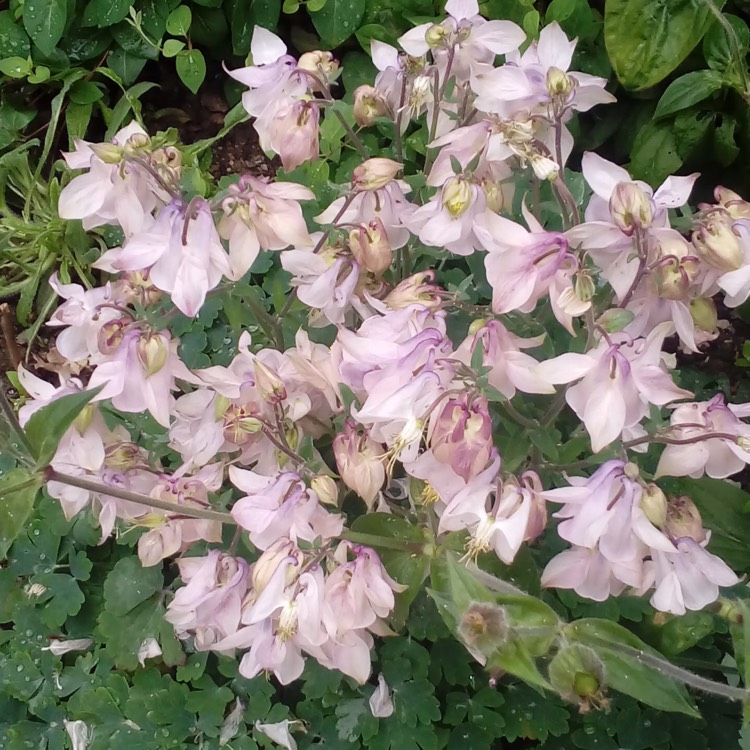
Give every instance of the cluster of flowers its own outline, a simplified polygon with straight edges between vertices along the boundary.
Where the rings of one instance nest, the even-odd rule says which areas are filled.
[[[393,481],[407,486],[412,510],[434,514],[437,533],[465,532],[469,558],[491,551],[510,564],[523,543],[536,539],[547,525],[547,502],[560,503],[558,534],[574,546],[549,562],[543,581],[599,600],[628,590],[652,593],[654,607],[676,613],[703,607],[739,579],[705,548],[709,537],[688,498],[668,499],[624,460],[607,461],[591,478],[569,478],[570,486],[546,491],[532,469],[517,476],[502,472],[488,397],[508,403],[517,393],[552,394],[565,383],[564,398],[588,431],[595,454],[619,439],[624,452],[667,441],[657,474],[726,477],[750,463],[750,405],[727,406],[722,397],[674,407],[670,428],[650,436],[642,424],[652,409],[692,397],[673,382],[661,347],[674,330],[690,350],[715,335],[717,320],[711,297],[721,290],[728,305],[738,305],[750,294],[750,204],[720,187],[716,206],[701,206],[690,240],[671,227],[668,210],[685,206],[695,177],[671,177],[656,191],[594,154],[585,154],[582,173],[593,191],[583,222],[561,176],[573,142],[565,124],[574,113],[613,100],[602,79],[569,70],[575,44],[553,23],[520,53],[526,35],[514,23],[481,19],[475,0],[448,0],[446,21],[414,28],[400,40],[404,52],[373,41],[377,80],[356,90],[353,113],[359,127],[390,119],[397,137],[425,111],[437,156],[425,176],[434,193],[422,206],[409,201],[409,184],[396,178],[402,165],[385,157],[363,160],[346,191],[315,219],[321,230],[309,232],[300,203],[315,197],[304,185],[244,176],[215,201],[180,197],[181,152],[158,143],[133,123],[106,144],[79,143],[67,164],[87,171],[72,179],[60,195],[60,216],[94,227],[118,223],[126,239],[94,264],[113,275],[107,286],[88,290],[52,279],[64,302],[50,322],[63,328],[55,343],[64,360],[93,368],[86,388],[103,387],[64,438],[51,465],[56,471],[202,510],[226,478],[244,494],[230,513],[262,555],[254,564],[218,551],[177,561],[186,584],[172,599],[167,618],[200,649],[247,650],[240,669],[247,677],[269,669],[284,683],[301,674],[304,653],[363,682],[369,677],[372,633],[383,634],[400,585],[390,578],[372,549],[347,542],[337,477],[371,510],[390,512],[384,491]],[[222,278],[235,282],[248,272],[260,251],[277,251],[299,299],[310,308],[309,325],[337,327],[332,345],[315,344],[301,328],[292,348],[257,348],[245,332],[231,364],[189,371],[179,359],[177,340],[148,313],[168,299],[186,316],[195,316]],[[274,34],[257,27],[251,44],[254,65],[231,74],[250,88],[243,98],[265,149],[278,153],[287,171],[318,155],[319,110],[332,104],[330,89],[340,69],[329,53],[308,53],[296,61]],[[118,517],[146,528],[137,549],[145,566],[184,552],[196,541],[220,542],[221,523],[155,511],[90,489],[54,482],[48,486],[69,517],[92,504],[106,538]],[[399,279],[390,273],[393,257],[411,242],[461,255],[482,252],[493,297],[491,306],[458,343],[447,336],[448,313],[460,301],[437,285],[430,269]],[[529,353],[544,337],[521,337],[506,327],[548,301],[558,323],[574,336],[586,328],[587,350],[539,361]],[[168,474],[121,427],[109,428],[99,409],[106,400],[120,412],[149,412],[164,428],[183,465]],[[534,180],[548,180],[572,228],[548,232],[524,205],[525,227],[505,216],[513,208],[513,176],[526,168]],[[22,370],[20,379],[32,399],[21,411],[22,422],[47,402],[85,386],[66,372],[57,389]],[[336,474],[314,447],[321,437],[332,438]],[[595,297],[614,300],[605,310]]]

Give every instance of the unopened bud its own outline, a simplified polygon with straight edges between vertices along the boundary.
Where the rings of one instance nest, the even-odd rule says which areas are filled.
[[[161,334],[144,334],[139,338],[136,349],[138,358],[148,378],[162,369],[168,360],[169,350],[165,337]]]
[[[403,165],[390,159],[381,157],[376,157],[367,160],[353,170],[353,179],[354,187],[360,191],[373,191],[381,189],[390,183],[396,176],[403,166]]]
[[[330,79],[338,71],[339,63],[334,58],[330,51],[318,51],[304,52],[299,58],[297,65],[299,69],[307,71],[316,75],[323,75],[326,79]]]
[[[596,286],[594,281],[588,272],[582,271],[575,276],[575,293],[577,298],[584,302],[589,302],[593,297],[596,290]]]
[[[608,333],[615,333],[623,330],[626,326],[630,324],[634,318],[634,314],[629,310],[618,308],[611,308],[603,313],[596,321],[596,324]]]
[[[354,93],[353,115],[356,123],[361,127],[367,127],[373,124],[377,118],[388,114],[388,108],[385,100],[381,93],[375,88],[369,85],[362,85],[357,88]]]
[[[338,500],[338,487],[334,479],[327,475],[321,474],[313,477],[311,481],[311,487],[322,503],[326,505],[337,506]]]
[[[496,181],[484,178],[480,184],[484,192],[487,208],[494,213],[499,213],[505,208],[506,198],[504,194],[502,185]]]
[[[556,97],[567,98],[574,87],[574,83],[566,73],[557,67],[552,66],[548,69],[546,77],[546,83],[547,89],[551,97]]]
[[[707,297],[699,297],[690,301],[690,311],[692,319],[697,329],[713,334],[717,332],[718,316],[716,307],[712,299]]]
[[[97,409],[91,404],[87,404],[79,413],[74,421],[74,425],[79,434],[83,435],[91,424]]]
[[[445,27],[439,24],[434,24],[429,27],[425,33],[425,40],[432,50],[438,48],[445,46],[448,31]]]
[[[623,468],[623,472],[626,477],[632,480],[636,480],[640,475],[640,471],[638,465],[632,462],[626,462]]]
[[[473,192],[471,184],[464,178],[455,176],[448,179],[445,184],[442,191],[441,200],[443,206],[454,219],[465,213],[473,201]]]
[[[468,331],[468,336],[473,336],[475,335],[486,326],[490,319],[488,318],[480,318],[474,320],[470,325]]]
[[[124,152],[129,155],[137,154],[140,151],[150,146],[151,140],[148,135],[141,133],[135,133],[128,138],[124,147]]]
[[[104,143],[93,143],[89,144],[89,147],[94,154],[103,162],[107,164],[119,164],[122,160],[124,153],[123,148],[115,144],[106,142]]]
[[[706,536],[699,510],[688,496],[674,498],[668,503],[667,517],[665,525],[665,530],[674,541],[686,537],[691,538],[700,543],[704,541]]]
[[[632,182],[620,182],[615,186],[609,201],[609,207],[610,213],[615,223],[626,235],[630,236],[638,229],[645,229],[651,226],[653,219],[653,211],[650,198],[641,187]]]
[[[719,216],[708,216],[699,226],[692,236],[693,243],[701,257],[708,263],[718,269],[727,272],[736,270],[742,266],[744,261],[744,253],[738,237],[730,225]]]
[[[640,507],[650,522],[660,529],[664,527],[666,521],[668,504],[667,499],[663,491],[656,485],[652,483],[644,487],[641,498]]]
[[[287,394],[285,385],[278,375],[261,361],[257,358],[254,362],[255,385],[258,392],[264,400],[270,403],[279,403],[287,398]]]
[[[384,225],[380,219],[376,218],[368,223],[352,230],[349,235],[349,246],[352,254],[358,263],[377,277],[382,275],[391,265],[393,255],[392,250]]]

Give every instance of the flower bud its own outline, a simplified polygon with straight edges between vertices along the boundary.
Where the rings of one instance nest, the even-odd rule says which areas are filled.
[[[548,157],[538,154],[533,154],[529,156],[529,161],[536,177],[541,180],[546,180],[553,181],[557,179],[559,175],[560,167],[555,161]]]
[[[505,207],[506,201],[506,197],[504,193],[502,184],[496,181],[485,178],[481,180],[481,186],[484,192],[487,208],[494,213],[500,213]]]
[[[353,115],[356,123],[361,127],[367,127],[373,124],[377,118],[388,114],[388,108],[385,100],[381,93],[375,88],[369,85],[361,85],[355,90],[354,95]]]
[[[326,80],[331,79],[338,70],[340,64],[333,57],[332,53],[328,51],[317,51],[305,52],[300,56],[297,65],[299,69],[304,70],[319,76],[322,75]]]
[[[716,308],[712,299],[707,297],[699,297],[690,301],[690,311],[692,319],[697,329],[712,334],[717,332],[718,317]]]
[[[560,97],[566,99],[574,88],[574,83],[570,77],[563,71],[553,66],[548,69],[546,77],[546,83],[547,89],[551,97]]]
[[[94,154],[103,162],[107,164],[119,164],[122,160],[124,153],[122,147],[112,143],[104,142],[106,143],[93,143],[89,144],[89,147]]]
[[[736,270],[742,266],[744,261],[744,253],[738,237],[731,227],[720,215],[710,215],[701,222],[692,236],[693,243],[701,257],[709,264],[722,271],[728,272]]]
[[[233,404],[224,409],[223,414],[223,431],[225,439],[236,445],[243,445],[252,439],[252,436],[260,432],[263,428],[262,422],[255,417],[247,410],[241,406]]]
[[[380,219],[376,218],[366,225],[362,225],[350,231],[349,238],[349,246],[353,256],[362,266],[376,276],[380,276],[390,267],[393,255],[392,250],[384,225]]]
[[[431,49],[436,49],[445,46],[448,33],[448,30],[440,24],[432,24],[425,33],[425,40]]]
[[[150,137],[144,133],[135,133],[127,139],[124,148],[125,154],[131,154],[149,147],[151,143]]]
[[[367,160],[353,170],[353,183],[356,190],[363,191],[373,191],[381,189],[390,183],[396,176],[403,166],[403,165],[390,159],[381,157],[376,157]]]
[[[473,201],[474,196],[471,184],[463,177],[454,176],[448,179],[443,188],[441,196],[442,205],[454,219],[459,217],[469,208]]]
[[[681,496],[670,501],[668,505],[665,531],[674,541],[686,537],[691,538],[700,543],[706,539],[706,535],[699,510],[688,496]]]
[[[434,271],[424,271],[412,275],[401,282],[384,298],[384,302],[393,310],[402,309],[413,304],[420,304],[433,309],[439,307],[441,303],[440,288],[434,282]]]
[[[116,319],[104,323],[100,328],[97,334],[97,345],[99,350],[102,354],[109,355],[113,354],[118,348],[123,338],[126,322],[122,319]]]
[[[95,407],[91,404],[87,404],[79,413],[74,421],[74,425],[79,434],[83,435],[91,424],[96,412]]]
[[[667,499],[664,493],[657,485],[650,483],[643,488],[640,503],[640,507],[650,522],[660,529],[664,527],[667,516],[667,508],[668,504]]]
[[[338,500],[338,487],[334,479],[328,475],[320,474],[313,477],[311,481],[311,487],[322,503],[326,505],[337,506]]]
[[[432,97],[432,78],[426,75],[418,75],[413,81],[409,95],[408,102],[408,111],[411,117],[419,114],[422,108]]]
[[[489,318],[481,318],[473,320],[470,325],[468,331],[468,336],[473,336],[483,329],[491,319]]]
[[[350,420],[346,420],[343,432],[336,435],[333,441],[333,448],[337,469],[342,481],[362,498],[370,510],[385,480],[386,475],[384,463],[385,454],[381,445],[370,438],[367,432],[361,436],[357,434],[356,424]]]
[[[302,560],[302,554],[289,539],[282,538],[275,541],[258,559],[253,566],[251,578],[252,586],[257,597],[263,591],[280,564],[289,557],[295,557],[299,564]],[[293,582],[299,573],[298,566],[289,566],[285,569],[285,588]]]
[[[609,201],[609,207],[610,213],[615,223],[626,235],[630,236],[638,229],[645,229],[651,226],[653,219],[653,211],[650,198],[641,187],[632,182],[620,182],[615,186]]]
[[[276,373],[267,366],[260,359],[255,359],[254,363],[255,385],[258,392],[264,400],[270,403],[279,403],[287,398],[287,394],[285,386],[283,382]]]
[[[634,318],[634,314],[629,310],[618,308],[611,308],[603,313],[595,322],[607,333],[615,333],[623,330],[626,326],[630,324]]]
[[[139,361],[145,372],[147,377],[154,375],[162,369],[168,360],[169,350],[165,337],[161,334],[144,334],[140,336],[137,345],[136,350]]]
[[[576,274],[574,287],[576,297],[583,302],[590,302],[594,295],[596,290],[595,282],[587,271],[583,270]]]

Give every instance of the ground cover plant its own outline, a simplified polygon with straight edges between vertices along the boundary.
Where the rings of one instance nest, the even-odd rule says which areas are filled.
[[[130,79],[117,115],[102,107],[105,131],[71,141],[62,162],[54,165],[55,127],[38,143],[13,144],[4,158],[4,268],[28,353],[9,352],[9,381],[0,392],[4,427],[0,486],[0,748],[360,747],[369,748],[726,748],[750,744],[743,720],[748,696],[748,496],[743,487],[750,450],[750,400],[737,356],[750,283],[750,204],[735,190],[671,172],[683,165],[662,129],[726,89],[744,99],[741,25],[712,5],[670,9],[673,54],[627,41],[638,28],[616,1],[600,17],[590,5],[553,3],[541,10],[518,2],[511,19],[469,0],[393,15],[386,7],[329,0],[322,8],[285,3],[284,13],[308,12],[325,48],[354,39],[372,54],[299,46],[257,22],[258,3],[246,18],[249,59],[226,63],[241,97],[214,134],[183,145],[177,129],[147,129]],[[653,98],[655,113],[642,127],[658,133],[663,149],[630,160],[634,174],[584,145],[597,138],[598,112],[618,107],[615,80],[577,68],[581,49],[603,36],[618,81],[634,90],[659,84],[701,43],[710,70],[681,73]],[[266,172],[212,173],[211,150],[246,121],[271,162]],[[193,6],[174,6],[164,20],[171,39],[151,38],[166,59],[192,53]],[[145,10],[122,6],[128,28],[148,41]],[[732,370],[702,366],[730,336]],[[63,73],[52,113],[59,120],[74,82]],[[3,319],[7,348],[18,347],[7,309]],[[712,64],[722,43],[729,51],[724,69]],[[71,10],[52,45],[63,44]]]

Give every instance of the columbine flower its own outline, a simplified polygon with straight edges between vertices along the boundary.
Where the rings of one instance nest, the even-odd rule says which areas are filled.
[[[541,363],[537,372],[552,383],[567,383],[580,379],[580,383],[566,390],[566,400],[583,422],[591,438],[592,449],[597,452],[619,437],[624,429],[635,426],[648,412],[648,404],[663,405],[675,400],[690,397],[691,392],[676,387],[661,361],[661,346],[665,337],[672,327],[668,324],[661,324],[645,339],[633,340],[625,334],[614,334],[610,340],[603,339],[596,348],[584,354],[567,353]]]
[[[361,436],[357,432],[356,422],[348,418],[344,424],[344,429],[334,437],[333,446],[337,469],[343,482],[363,499],[368,509],[372,509],[376,496],[385,482],[386,474],[383,447],[370,438],[367,430]]]

